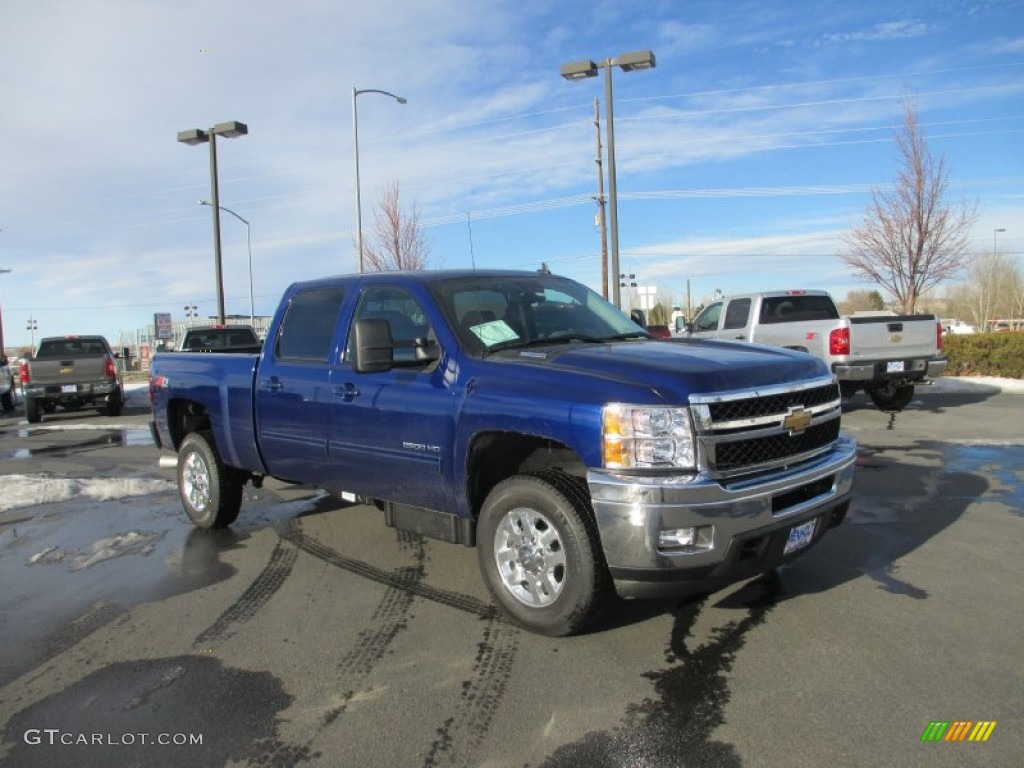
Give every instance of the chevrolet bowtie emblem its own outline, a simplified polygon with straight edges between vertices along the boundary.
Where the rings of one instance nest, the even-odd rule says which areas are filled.
[[[802,433],[810,425],[812,418],[812,414],[801,407],[792,407],[782,421],[783,428],[789,430],[790,435],[794,435]]]

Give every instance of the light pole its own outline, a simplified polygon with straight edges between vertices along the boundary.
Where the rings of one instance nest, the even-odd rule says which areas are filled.
[[[361,197],[359,163],[358,132],[357,101],[358,96],[365,93],[375,93],[387,96],[395,100],[401,105],[407,104],[407,99],[384,90],[376,89],[358,89],[353,86],[352,92],[353,147],[354,151],[355,190],[356,196],[356,233],[358,257],[358,270],[361,274],[364,270],[364,264],[361,215]]]
[[[254,310],[253,287],[252,264],[251,233],[251,227],[250,222],[232,210],[221,205],[219,209],[230,214],[246,225],[247,233],[248,263],[249,289],[250,309],[250,325],[254,325]],[[204,200],[200,200],[198,204],[209,206],[213,205],[208,201]]]
[[[36,320],[30,316],[27,322],[26,329],[31,332],[30,355],[33,358],[35,353],[34,344],[34,333],[38,328],[38,324]]]
[[[210,146],[210,164],[214,238],[216,283],[218,306],[218,323],[223,325],[225,316],[220,235],[219,202],[216,148],[216,139],[218,135],[231,138],[247,135],[248,131],[246,124],[236,121],[231,121],[217,124],[206,131],[195,129],[178,132],[177,137],[178,142],[194,145],[208,142]]]
[[[6,358],[3,333],[2,310],[0,310],[0,358]],[[0,274],[4,274],[12,272],[12,269],[0,268]]]
[[[579,80],[591,77],[596,77],[599,69],[605,69],[606,124],[609,186],[609,212],[611,251],[611,274],[619,275],[619,249],[617,207],[617,182],[614,137],[613,93],[612,82],[612,68],[617,66],[625,72],[654,68],[656,64],[655,56],[649,49],[625,54],[596,63],[590,59],[564,64],[561,68],[562,77],[571,81]],[[620,292],[617,280],[613,285],[613,302],[616,307],[621,307]]]
[[[994,255],[998,255],[997,242],[997,234],[1006,232],[1006,228],[997,228],[993,230],[993,251]]]

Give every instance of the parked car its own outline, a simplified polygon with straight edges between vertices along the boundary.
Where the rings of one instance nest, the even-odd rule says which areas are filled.
[[[40,342],[35,356],[22,361],[19,373],[24,399],[26,417],[29,423],[39,423],[44,413],[51,414],[59,407],[69,411],[87,407],[96,407],[109,416],[119,416],[123,403],[123,391],[120,367],[114,353],[106,339],[101,336],[65,336],[44,338]]]
[[[7,357],[0,355],[0,409],[5,412],[13,411],[15,405],[15,381]]]
[[[829,293],[819,290],[792,290],[746,294],[724,297],[705,308],[688,328],[689,337],[752,342],[802,351],[822,359],[838,377],[844,397],[852,397],[862,387],[879,409],[887,411],[901,411],[913,398],[915,384],[942,375],[948,362],[942,355],[943,329],[934,315],[896,315],[888,312],[842,317]]]
[[[374,502],[389,526],[476,548],[481,574],[500,608],[517,623],[542,634],[565,635],[580,631],[611,603],[610,597],[649,598],[709,591],[767,571],[803,553],[844,518],[851,496],[857,445],[840,431],[841,401],[838,384],[822,360],[794,351],[720,341],[657,341],[612,305],[579,283],[547,273],[480,271],[444,272],[419,271],[364,274],[295,283],[286,290],[260,354],[161,353],[152,359],[150,386],[155,443],[176,455],[179,494],[186,515],[201,529],[229,526],[239,514],[246,482],[258,485],[268,476],[328,489],[348,500]]]

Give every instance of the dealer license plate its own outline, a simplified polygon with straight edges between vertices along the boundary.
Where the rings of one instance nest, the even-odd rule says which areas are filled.
[[[889,361],[887,364],[887,373],[897,373],[904,372],[904,361]]]
[[[794,527],[790,530],[783,554],[785,555],[798,550],[808,545],[811,541],[813,537],[817,521],[817,519],[813,519],[809,521]]]
[[[73,384],[66,384],[61,386],[61,393],[77,393],[77,385]]]

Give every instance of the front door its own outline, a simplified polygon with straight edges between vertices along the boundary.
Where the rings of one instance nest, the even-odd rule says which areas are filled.
[[[363,289],[354,319],[380,318],[388,321],[395,347],[395,365],[391,370],[372,373],[355,373],[348,352],[342,364],[332,371],[331,380],[334,401],[329,444],[336,487],[370,497],[438,510],[450,510],[451,502],[454,391],[448,366],[453,364],[442,350],[440,361],[416,362],[413,340],[434,338],[433,320],[423,310],[425,304],[404,287],[377,284]]]

